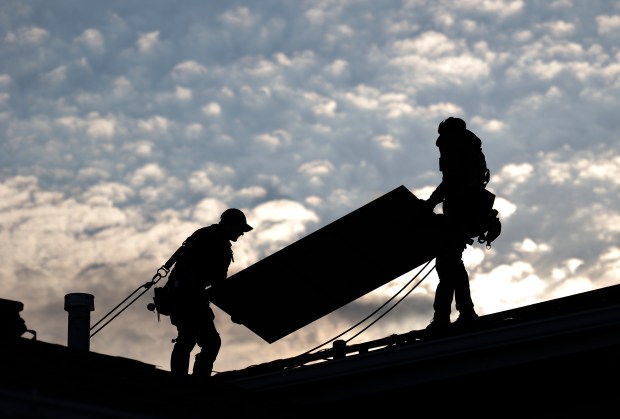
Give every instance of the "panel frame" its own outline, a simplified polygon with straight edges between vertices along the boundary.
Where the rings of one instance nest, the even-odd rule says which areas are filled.
[[[402,185],[376,199],[238,272],[211,290],[211,301],[219,308],[267,342],[272,343],[298,330],[423,264],[435,257],[437,245],[437,217],[410,191]]]

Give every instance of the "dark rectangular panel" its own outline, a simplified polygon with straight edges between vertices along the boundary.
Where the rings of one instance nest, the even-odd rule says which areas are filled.
[[[428,261],[435,257],[433,231],[436,217],[429,211],[424,209],[419,199],[403,185],[231,276],[212,292],[212,302],[232,317],[242,320],[243,324],[267,342],[272,343],[368,293]]]

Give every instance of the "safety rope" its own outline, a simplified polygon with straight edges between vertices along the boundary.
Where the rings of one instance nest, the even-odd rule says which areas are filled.
[[[359,322],[343,332],[318,346],[307,351],[301,355],[306,355],[311,353],[348,333],[360,325],[373,316],[387,305],[412,283],[429,264],[433,260],[431,259],[397,292],[384,303],[370,314]],[[393,309],[405,298],[424,281],[429,274],[434,270],[435,266],[433,266],[424,276],[420,281],[416,284],[402,297],[391,307],[384,313],[359,332],[352,337],[346,340],[347,343],[365,331]]]
[[[345,341],[348,343],[365,331],[386,315],[405,299],[413,290],[419,286],[422,281],[432,272],[435,266],[429,270],[422,279],[404,295],[391,307],[387,310],[380,316],[356,334]],[[412,279],[407,285],[413,281],[413,277]],[[430,261],[426,264],[430,263]]]
[[[103,317],[90,328],[91,333],[90,338],[94,336],[113,320],[117,317],[150,289],[154,285],[158,283],[162,278],[166,277],[175,263],[180,253],[186,244],[185,240],[180,247],[175,252],[166,263],[159,268],[156,273],[150,281],[140,286]],[[137,296],[130,302],[106,322],[101,325],[98,329],[96,329],[98,325],[102,323],[105,319],[109,317],[142,288],[145,288],[144,291]]]
[[[103,317],[90,328],[91,333],[90,338],[94,336],[108,324],[122,313],[153,286],[158,283],[160,279],[166,277],[169,271],[164,265],[157,270],[157,272],[150,281],[140,286]],[[105,319],[109,317],[142,288],[145,288],[144,291],[137,296],[106,322],[101,325],[98,329],[96,329],[98,325],[102,323]]]

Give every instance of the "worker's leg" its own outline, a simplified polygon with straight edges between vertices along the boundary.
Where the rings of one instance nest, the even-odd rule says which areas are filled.
[[[178,335],[175,341],[174,347],[172,351],[170,368],[172,373],[179,375],[187,375],[189,369],[190,355],[196,343],[195,333],[190,322],[186,324],[180,321],[178,326],[177,324]]]
[[[196,355],[193,370],[193,376],[210,377],[212,373],[213,367],[221,346],[221,338],[214,324],[214,315],[209,307],[209,313],[205,313],[203,317],[203,321],[200,327],[197,339],[197,343],[202,350]]]

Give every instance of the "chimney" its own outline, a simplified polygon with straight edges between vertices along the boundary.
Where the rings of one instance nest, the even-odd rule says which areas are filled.
[[[78,349],[89,350],[90,332],[90,312],[94,310],[94,295],[83,293],[72,293],[65,295],[64,309],[68,312],[68,347]]]
[[[23,303],[11,300],[0,299],[0,336],[2,341],[16,339],[20,337],[23,333],[27,331],[24,320],[21,317],[19,313],[23,310]]]

